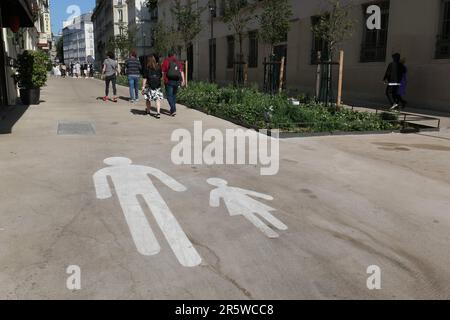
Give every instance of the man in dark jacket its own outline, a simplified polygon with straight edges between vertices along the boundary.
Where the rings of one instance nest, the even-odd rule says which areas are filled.
[[[391,111],[397,108],[402,100],[399,94],[399,90],[403,76],[406,71],[405,67],[400,61],[402,56],[398,53],[392,54],[393,61],[389,65],[387,69],[383,80],[387,86],[386,91],[386,95],[391,105]]]
[[[130,58],[126,60],[125,64],[126,70],[126,75],[128,76],[130,96],[130,102],[139,102],[139,81],[142,68],[140,62],[137,58],[136,51],[131,51]]]

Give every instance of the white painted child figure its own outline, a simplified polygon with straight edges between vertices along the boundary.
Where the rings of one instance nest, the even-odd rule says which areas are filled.
[[[227,181],[219,178],[211,178],[206,181],[211,185],[218,187],[210,192],[210,207],[219,207],[222,198],[231,216],[242,215],[251,222],[269,238],[276,238],[280,236],[277,233],[262,221],[257,215],[263,218],[272,225],[279,230],[287,230],[288,227],[269,212],[277,210],[252,198],[250,197],[255,197],[271,201],[274,199],[271,196],[253,191],[229,186]]]

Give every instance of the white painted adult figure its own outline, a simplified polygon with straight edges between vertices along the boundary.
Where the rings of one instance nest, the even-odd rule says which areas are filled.
[[[95,173],[93,177],[98,199],[106,199],[112,197],[111,191],[107,178],[111,177],[117,195],[138,252],[146,256],[159,254],[161,248],[147,220],[137,197],[142,196],[150,209],[161,230],[181,265],[188,267],[198,266],[201,262],[201,258],[184,232],[169,208],[152,182],[149,176],[154,176],[173,190],[179,192],[187,191],[185,187],[168,175],[157,169],[145,166],[133,165],[131,160],[127,158],[115,157],[103,160],[105,164],[111,166],[102,169]]]
[[[263,222],[257,215],[261,217],[271,224],[276,228],[280,230],[287,230],[288,227],[269,212],[277,210],[252,198],[250,197],[255,197],[271,201],[274,199],[271,196],[253,191],[229,186],[227,181],[219,178],[211,178],[206,181],[211,185],[218,187],[210,192],[210,207],[219,207],[222,198],[229,212],[230,216],[242,215],[251,222],[269,238],[277,238],[280,236],[276,232]]]

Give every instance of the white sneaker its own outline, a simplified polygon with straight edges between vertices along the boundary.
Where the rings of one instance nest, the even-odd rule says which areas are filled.
[[[390,109],[390,110],[394,110],[394,109],[398,108],[399,105],[398,104],[394,104]]]

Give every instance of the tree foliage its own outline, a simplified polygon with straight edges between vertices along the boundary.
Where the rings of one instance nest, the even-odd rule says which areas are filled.
[[[51,69],[51,62],[47,54],[41,50],[31,51],[28,50],[23,52],[18,58],[18,76],[19,86],[22,88],[32,89],[33,88],[40,88],[46,85],[47,79],[47,73],[49,66]]]
[[[286,34],[289,32],[291,24],[290,20],[293,15],[292,7],[289,0],[264,0],[264,6],[263,13],[258,18],[262,30],[261,35],[263,41],[271,46],[271,50],[273,53],[273,49],[276,43],[281,42],[285,39]]]
[[[122,34],[111,37],[107,46],[107,50],[110,51],[116,52],[119,58],[123,60],[127,59],[131,51],[135,45],[135,41],[136,37],[135,32],[131,31],[132,30],[125,29]]]
[[[159,21],[155,28],[153,30],[153,47],[156,53],[160,55],[164,55],[173,50],[177,51],[178,47],[182,44],[182,40],[179,32],[175,28],[174,26],[167,27],[163,21]]]
[[[224,2],[224,12],[223,21],[228,25],[229,29],[233,31],[238,37],[239,45],[239,54],[242,60],[243,57],[242,50],[243,40],[248,27],[252,20],[256,17],[254,13],[255,5],[250,4],[246,1],[240,0],[229,0]]]
[[[198,7],[198,1],[196,0],[189,1],[185,4],[182,4],[180,0],[173,0],[174,4],[171,10],[178,28],[179,36],[185,48],[192,42],[202,29],[201,16],[206,7]]]
[[[331,59],[338,45],[352,36],[355,22],[350,15],[351,3],[347,1],[345,5],[343,0],[327,0],[331,10],[322,13],[317,24],[312,29],[315,35],[324,40],[328,45],[329,51],[329,58]]]
[[[57,54],[56,56],[62,64],[63,62],[64,64],[64,56],[63,41],[63,37],[60,37],[56,43],[56,50]]]

